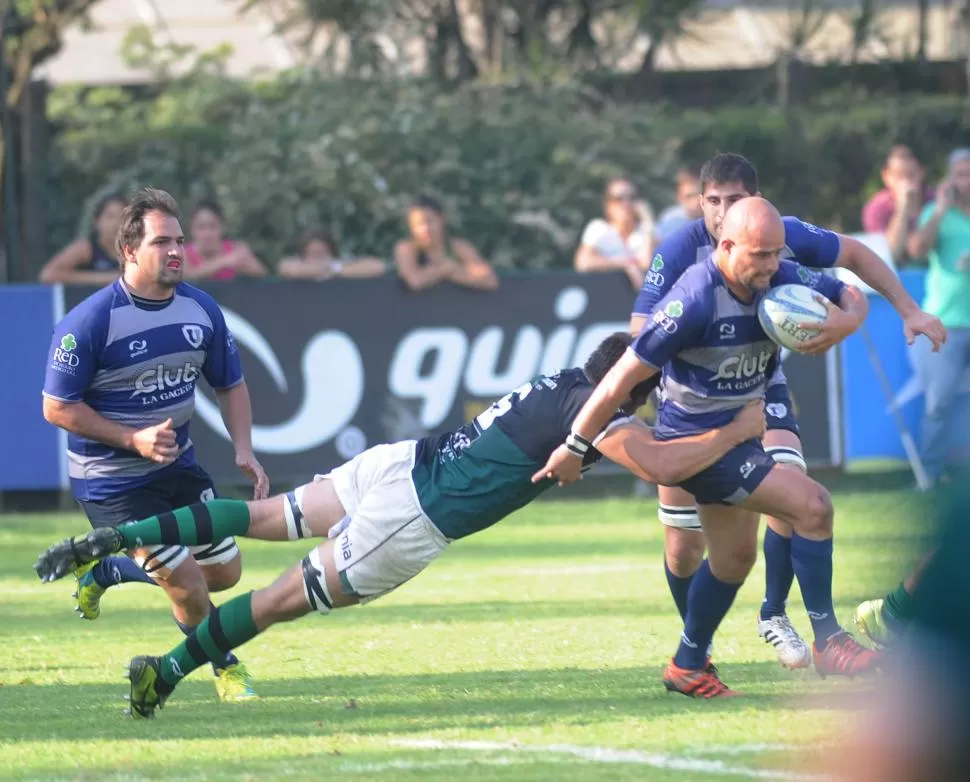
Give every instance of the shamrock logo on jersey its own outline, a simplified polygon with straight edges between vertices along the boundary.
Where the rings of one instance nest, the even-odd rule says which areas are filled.
[[[61,338],[61,348],[63,351],[70,352],[74,350],[77,346],[77,342],[73,334],[70,333]]]
[[[651,271],[659,271],[664,268],[664,262],[661,254],[656,254],[652,260],[650,267]]]
[[[668,303],[663,311],[669,318],[677,318],[683,315],[684,309],[683,304],[679,299]]]
[[[804,267],[799,267],[797,271],[797,275],[802,282],[807,285],[811,285],[815,283],[818,277],[818,273],[812,271]]]

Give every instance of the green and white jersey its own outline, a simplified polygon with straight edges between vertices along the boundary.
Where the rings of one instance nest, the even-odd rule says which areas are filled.
[[[595,387],[581,369],[568,369],[551,376],[543,376],[500,399],[475,419],[454,431],[418,441],[412,478],[421,507],[430,520],[450,539],[457,539],[485,529],[526,504],[556,483],[552,479],[533,484],[530,479],[568,435],[574,420]],[[603,432],[634,419],[627,413],[618,410]],[[597,450],[591,448],[583,462],[587,468],[602,457]]]

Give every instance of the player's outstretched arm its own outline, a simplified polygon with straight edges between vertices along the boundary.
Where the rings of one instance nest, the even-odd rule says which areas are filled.
[[[906,290],[893,270],[874,252],[861,242],[848,236],[840,235],[841,246],[836,265],[849,269],[868,285],[886,298],[903,320],[905,336],[908,344],[912,344],[917,335],[923,334],[932,342],[934,351],[938,351],[941,344],[946,341],[946,329],[938,318],[923,311]]]
[[[571,483],[581,478],[582,456],[585,449],[604,428],[616,411],[627,402],[634,387],[658,372],[656,368],[642,362],[632,350],[628,349],[596,387],[573,422],[571,432],[566,442],[554,451],[543,467],[532,476],[533,483],[550,478],[558,479],[560,485]]]
[[[713,464],[734,447],[748,440],[762,438],[766,427],[763,400],[756,400],[745,406],[733,421],[721,428],[698,435],[666,441],[656,441],[651,430],[637,419],[609,431],[595,446],[599,452],[645,481],[661,485],[673,486],[700,472]]]

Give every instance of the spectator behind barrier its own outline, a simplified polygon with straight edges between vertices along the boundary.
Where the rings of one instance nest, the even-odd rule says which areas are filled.
[[[970,366],[970,148],[956,149],[949,157],[947,178],[937,188],[934,201],[925,206],[919,218],[919,228],[909,239],[908,253],[914,258],[928,258],[929,265],[923,309],[939,318],[948,330],[948,339],[938,352],[924,356],[923,377],[925,408],[922,433],[923,442],[922,455],[928,477],[934,482],[939,482],[945,471],[952,432],[966,432],[967,423],[954,413],[961,410],[955,403],[960,393],[967,390],[962,381]]]
[[[286,278],[324,281],[336,278],[369,278],[383,275],[386,270],[384,262],[377,258],[348,258],[341,255],[338,241],[331,233],[320,228],[312,228],[305,233],[301,241],[299,257],[283,259],[279,265],[279,275]]]
[[[245,242],[223,238],[223,211],[215,201],[203,201],[196,206],[191,215],[190,226],[191,241],[186,247],[185,279],[193,281],[200,280],[231,280],[239,276],[263,277],[267,275],[267,271]]]
[[[467,240],[448,236],[443,209],[435,199],[420,195],[409,207],[407,214],[410,238],[399,241],[394,249],[394,261],[400,277],[412,292],[424,290],[446,281],[468,288],[492,291],[498,289],[498,278],[491,266]]]
[[[60,283],[84,285],[103,285],[113,282],[120,275],[120,266],[117,259],[116,239],[126,201],[121,194],[112,192],[100,198],[95,207],[91,229],[86,236],[77,239],[58,252],[41,270],[39,278],[42,283]]]
[[[896,145],[891,148],[881,174],[884,188],[872,196],[863,208],[861,217],[864,231],[868,233],[881,233],[886,237],[892,258],[898,264],[908,258],[907,247],[909,238],[915,229],[920,210],[933,196],[933,191],[925,183],[925,169],[907,145]]]
[[[616,178],[609,181],[604,191],[603,207],[605,219],[595,218],[586,225],[574,258],[575,271],[582,273],[621,270],[626,273],[634,290],[639,291],[643,283],[644,275],[649,268],[653,247],[653,218],[649,206],[639,199],[636,189],[630,181],[624,178]]]
[[[702,213],[700,197],[701,189],[698,171],[682,167],[677,174],[676,203],[666,209],[659,215],[653,234],[655,246],[659,245],[663,240],[687,223],[702,217]]]

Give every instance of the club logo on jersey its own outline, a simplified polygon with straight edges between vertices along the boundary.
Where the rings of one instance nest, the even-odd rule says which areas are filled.
[[[777,419],[785,418],[787,414],[787,406],[782,403],[770,403],[765,406],[765,412],[770,416]]]
[[[147,353],[147,340],[136,340],[131,341],[129,344],[130,357],[135,358],[146,353]]]
[[[135,389],[131,398],[142,396],[145,406],[159,401],[173,401],[194,392],[194,384],[199,375],[199,367],[189,361],[174,370],[166,369],[165,365],[161,363],[139,375],[135,382]]]
[[[197,349],[202,345],[204,338],[204,333],[201,327],[197,325],[182,325],[182,333],[189,345],[193,348]]]
[[[822,235],[823,233],[822,229],[817,226],[816,225],[799,220],[800,225],[807,231],[816,235]]]
[[[645,276],[645,284],[661,287],[663,286],[665,279],[661,271],[664,267],[664,261],[661,254],[657,253],[652,260],[649,268]]]
[[[774,351],[762,350],[759,355],[737,355],[726,358],[720,363],[712,380],[717,382],[717,389],[739,391],[744,390],[764,381],[764,376]]]
[[[678,318],[682,316],[684,311],[683,303],[679,299],[668,303],[663,311],[669,318]]]
[[[663,310],[659,310],[654,313],[653,319],[653,323],[663,329],[668,334],[672,334],[676,332],[678,327],[674,319],[670,317]]]
[[[73,369],[80,365],[79,357],[72,352],[76,349],[78,344],[74,335],[69,333],[62,337],[60,343],[60,347],[55,348],[53,352],[53,357],[52,368],[56,370],[70,374],[74,374]]]
[[[804,267],[800,266],[797,271],[797,275],[803,284],[810,286],[814,286],[817,284],[820,274],[817,272],[812,271]]]

